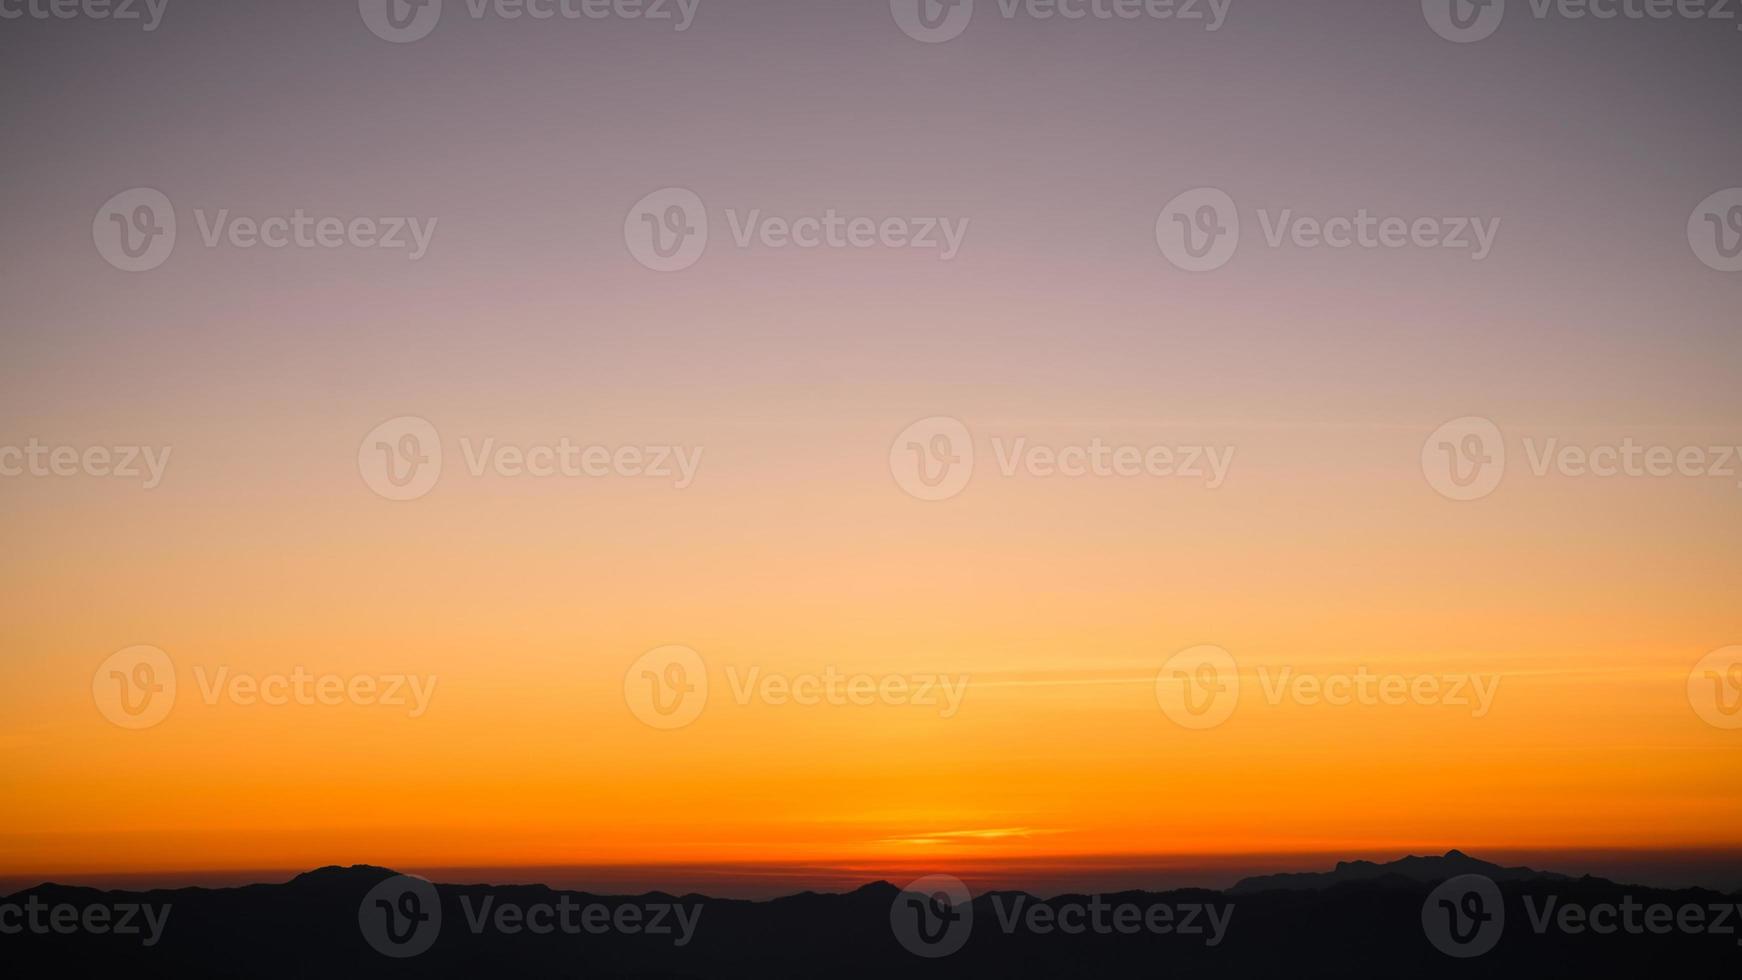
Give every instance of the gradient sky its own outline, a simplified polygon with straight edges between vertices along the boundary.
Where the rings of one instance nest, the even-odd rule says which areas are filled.
[[[1687,244],[1688,213],[1711,192],[1742,185],[1742,36],[1729,23],[1536,21],[1520,3],[1492,39],[1460,46],[1434,36],[1415,2],[1236,2],[1220,31],[1175,22],[1005,21],[986,0],[962,38],[930,46],[904,36],[884,2],[704,1],[688,32],[640,22],[472,20],[455,0],[428,39],[389,45],[367,31],[353,3],[172,2],[157,31],[93,21],[0,21],[0,444],[174,446],[162,487],[105,479],[0,478],[1,876],[274,868],[362,862],[410,868],[748,863],[945,869],[993,859],[1095,864],[1115,857],[1742,847],[1742,732],[1706,725],[1688,705],[1687,672],[1708,652],[1742,642],[1742,490],[1735,479],[1535,479],[1519,457],[1493,497],[1461,504],[1434,493],[1418,462],[1428,433],[1462,415],[1493,418],[1520,458],[1522,440],[1742,446],[1742,278],[1701,265]],[[1504,686],[1487,717],[1443,706],[1333,708],[1246,700],[1221,728],[1188,732],[1157,707],[1155,673],[1173,652],[1205,642],[1230,650],[1244,669],[1501,674]],[[458,439],[705,446],[700,479],[681,492],[652,481],[471,479],[458,465]],[[1236,447],[1229,481],[999,478],[990,459],[990,438]],[[1494,254],[1264,248],[1256,210],[1501,218]],[[194,210],[439,218],[430,254],[202,248]],[[950,673],[972,677],[962,712],[731,704],[724,666],[778,672]],[[723,214],[749,211],[970,218],[962,253],[733,248]],[[191,669],[437,675],[430,711],[201,703]],[[958,417],[980,438],[980,470],[960,498],[929,504],[904,495],[887,468],[895,434],[926,416]],[[372,494],[357,472],[358,441],[385,418],[426,417],[443,434],[450,470],[427,498],[396,504]],[[623,218],[646,193],[688,187],[708,202],[715,237],[695,268],[663,275],[638,266],[623,243]],[[690,727],[655,732],[624,706],[624,670],[664,643],[697,649],[714,670],[715,699]],[[92,705],[91,674],[106,656],[136,643],[163,648],[183,672],[176,710],[144,732],[111,726]],[[1157,249],[1156,213],[1179,192],[1222,187],[1241,204],[1246,239],[1227,268],[1188,275]],[[114,193],[143,185],[174,201],[182,234],[172,259],[148,274],[113,270],[92,246],[92,215]]]

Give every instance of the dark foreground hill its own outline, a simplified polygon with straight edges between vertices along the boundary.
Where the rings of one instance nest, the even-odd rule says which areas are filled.
[[[845,894],[805,893],[763,903],[656,894],[604,897],[531,886],[434,885],[375,867],[327,868],[281,883],[232,888],[120,892],[42,885],[0,900],[0,958],[13,976],[244,977],[886,977],[890,976],[1115,977],[1540,977],[1737,976],[1742,963],[1742,897],[1695,889],[1667,891],[1495,866],[1453,852],[1442,858],[1409,858],[1389,864],[1345,863],[1329,874],[1250,878],[1227,892],[1193,890],[1036,898],[1011,891],[951,899],[952,882],[924,880],[909,891],[881,881]]]

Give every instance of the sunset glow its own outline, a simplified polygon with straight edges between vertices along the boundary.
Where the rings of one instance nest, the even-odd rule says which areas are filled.
[[[1564,868],[1602,867],[1603,855],[1742,854],[1742,656],[1715,656],[1742,643],[1742,460],[1738,330],[1742,280],[1705,261],[1689,209],[1741,179],[1732,40],[1686,24],[1589,36],[1519,14],[1481,47],[1436,39],[1413,1],[1361,16],[1272,3],[1218,29],[1049,23],[986,13],[948,45],[904,37],[884,4],[738,4],[699,11],[690,30],[470,18],[451,0],[446,22],[417,43],[387,43],[352,9],[175,9],[147,44],[50,22],[3,48],[8,133],[1,250],[0,446],[20,448],[0,486],[1,881],[134,875],[149,883],[366,863],[408,872],[649,887],[827,887],[938,870],[988,882],[1230,881],[1237,873],[1415,853],[1568,854]],[[1299,218],[1480,216],[1492,249],[1323,247],[1270,226]],[[253,221],[418,216],[426,252],[364,244],[250,246]],[[1213,210],[1168,208],[1211,186],[1238,204],[1242,244],[1224,267],[1192,271],[1167,235],[1226,234]],[[174,256],[132,272],[104,235],[164,235],[128,188],[174,202]],[[111,446],[168,449],[158,483],[101,474]],[[141,645],[163,652],[176,686],[147,725],[122,700],[162,694],[168,674],[110,658]],[[1484,488],[1454,469],[1492,424],[1507,458]],[[839,243],[788,245],[796,219],[839,219]],[[1201,646],[1226,652],[1232,672],[1174,660]],[[105,450],[62,475],[51,447]],[[121,92],[89,81],[99,63],[131,79]],[[1693,81],[1647,85],[1673,60]]]

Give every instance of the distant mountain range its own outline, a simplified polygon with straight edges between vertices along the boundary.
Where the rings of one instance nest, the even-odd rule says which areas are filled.
[[[1417,883],[1436,883],[1462,874],[1481,874],[1497,882],[1531,879],[1570,881],[1569,876],[1522,867],[1505,867],[1470,857],[1455,849],[1440,857],[1411,856],[1383,864],[1363,860],[1338,862],[1333,871],[1321,873],[1285,873],[1252,877],[1240,880],[1230,890],[1230,894],[1241,894],[1271,890],[1316,890],[1357,881],[1383,881],[1389,877]]]
[[[501,976],[842,978],[903,976],[1150,977],[1735,976],[1742,965],[1742,896],[1695,889],[1668,891],[1497,865],[1452,850],[1443,856],[1339,863],[1332,872],[1248,877],[1226,892],[1198,889],[1039,898],[1011,890],[968,896],[953,879],[938,877],[900,885],[879,881],[839,895],[808,892],[763,902],[669,895],[601,896],[531,885],[433,884],[379,867],[320,868],[280,884],[122,892],[44,884],[0,899],[0,953],[11,975],[167,977],[488,977]]]

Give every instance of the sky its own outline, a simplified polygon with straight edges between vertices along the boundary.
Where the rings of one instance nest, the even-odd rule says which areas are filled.
[[[415,869],[616,868],[610,880],[655,880],[657,867],[710,868],[723,889],[778,871],[781,884],[916,869],[1112,882],[1115,868],[1263,869],[1448,850],[1695,871],[1709,854],[1742,852],[1741,414],[1742,278],[1729,251],[1742,237],[1741,35],[1734,20],[1576,19],[1514,1],[1488,37],[1441,37],[1428,4],[1231,2],[1222,19],[1054,17],[988,0],[930,30],[906,1],[700,2],[686,26],[634,16],[528,18],[458,0],[398,33],[371,3],[168,2],[155,26],[89,17],[0,19],[0,549],[1,878],[206,875],[359,863]],[[1398,245],[1329,247],[1337,220],[1407,225]],[[138,257],[126,242],[174,217],[173,249]],[[308,226],[279,249],[251,242],[271,218]]]

